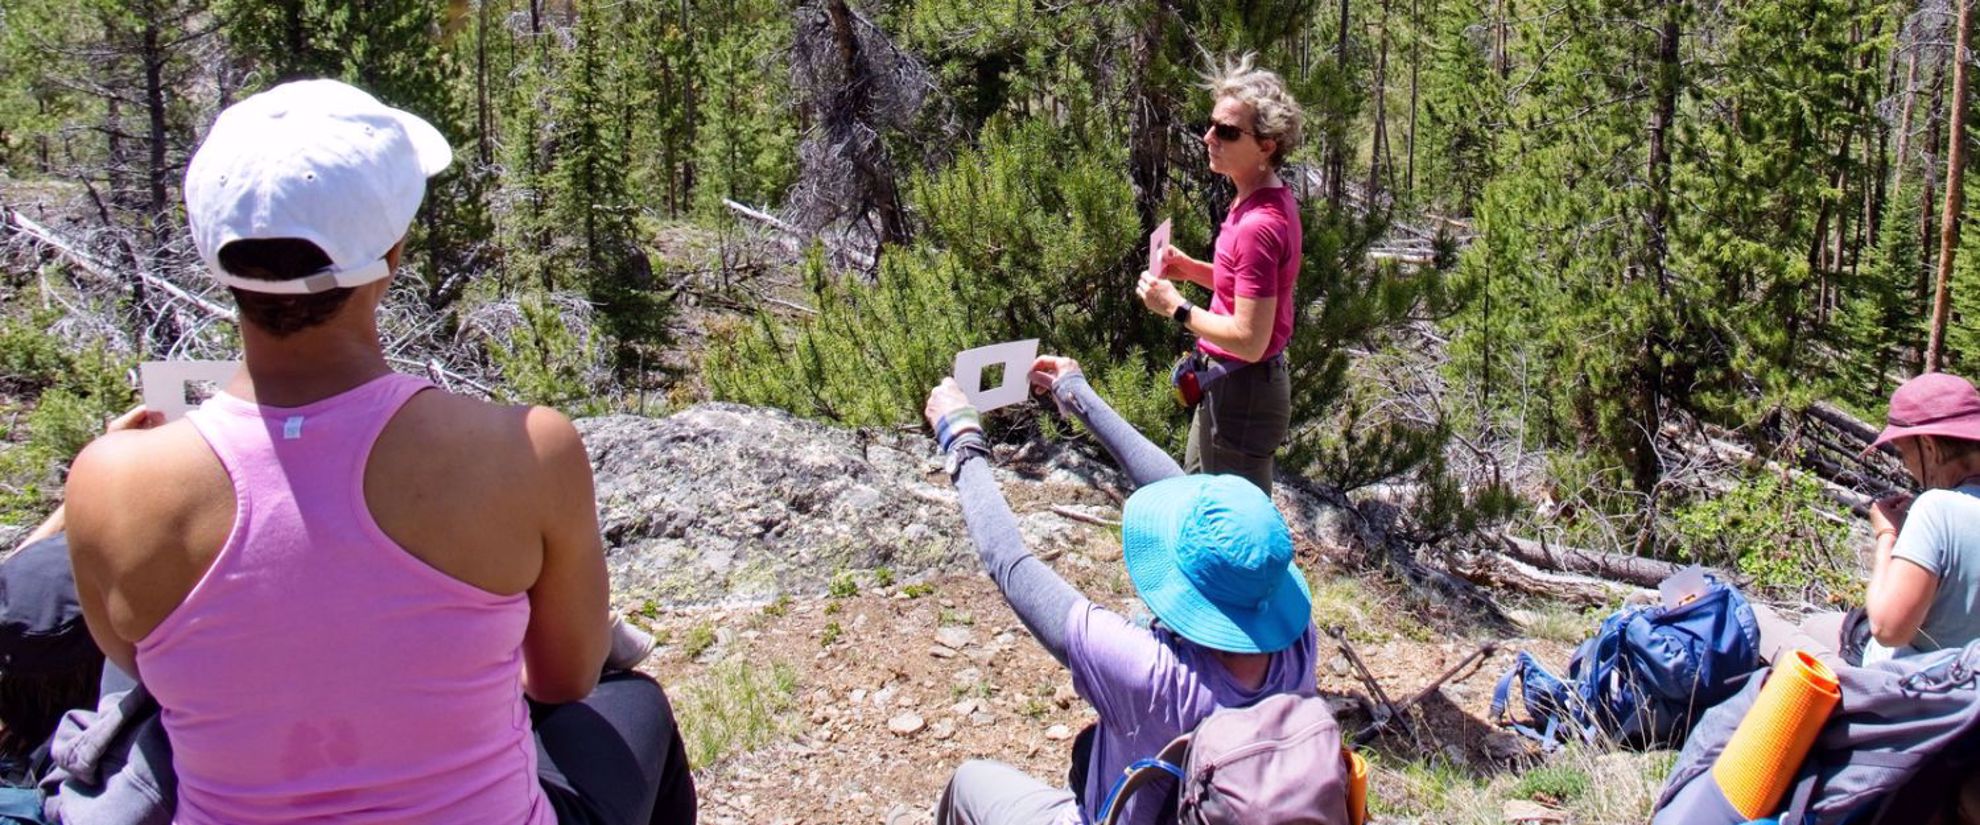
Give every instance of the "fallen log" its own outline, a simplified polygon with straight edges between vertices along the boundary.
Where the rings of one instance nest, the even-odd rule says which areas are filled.
[[[1542,542],[1499,533],[1494,536],[1509,557],[1546,570],[1585,575],[1646,587],[1654,587],[1682,567],[1672,563],[1613,553],[1562,546],[1550,546]]]
[[[1387,563],[1411,589],[1425,596],[1471,610],[1487,622],[1503,626],[1511,624],[1497,604],[1478,586],[1439,566],[1428,565],[1417,556],[1417,546],[1392,529],[1397,508],[1378,499],[1355,503],[1341,490],[1295,476],[1278,478],[1277,484],[1300,489],[1346,516],[1354,548],[1372,560]]]
[[[1819,401],[1811,404],[1806,411],[1809,416],[1829,425],[1837,430],[1854,438],[1866,447],[1875,441],[1880,429],[1828,403]]]
[[[1465,555],[1451,565],[1452,572],[1476,584],[1570,602],[1583,607],[1609,605],[1634,598],[1655,597],[1654,591],[1624,583],[1595,577],[1549,572],[1501,553],[1485,551]]]

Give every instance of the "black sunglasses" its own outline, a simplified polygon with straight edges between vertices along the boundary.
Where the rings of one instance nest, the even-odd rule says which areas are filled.
[[[1241,136],[1248,135],[1256,137],[1256,133],[1236,125],[1219,121],[1212,119],[1209,123],[1209,131],[1219,140],[1225,142],[1234,142]]]

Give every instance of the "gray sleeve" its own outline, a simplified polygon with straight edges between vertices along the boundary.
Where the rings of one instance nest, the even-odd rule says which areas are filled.
[[[1948,556],[1953,539],[1947,528],[1946,521],[1950,505],[1960,493],[1941,490],[1930,490],[1920,495],[1908,512],[1904,525],[1891,552],[1891,558],[1910,561],[1935,576],[1944,579],[1947,573]]]
[[[1137,488],[1160,480],[1183,475],[1183,471],[1174,459],[1127,423],[1100,398],[1083,376],[1076,374],[1063,379],[1053,386],[1052,393],[1062,413],[1077,416],[1110,453]]]
[[[1082,598],[1080,593],[1025,547],[1017,520],[1000,491],[988,463],[980,452],[970,451],[964,457],[956,481],[965,523],[987,572],[1025,626],[1057,661],[1066,664],[1066,618],[1073,605]]]

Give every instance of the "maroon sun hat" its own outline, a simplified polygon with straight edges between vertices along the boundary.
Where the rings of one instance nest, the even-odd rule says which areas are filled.
[[[1938,435],[1980,441],[1980,392],[1965,379],[1942,372],[1933,372],[1920,375],[1904,383],[1893,393],[1887,415],[1887,424],[1870,449],[1874,449],[1899,438],[1924,435]]]

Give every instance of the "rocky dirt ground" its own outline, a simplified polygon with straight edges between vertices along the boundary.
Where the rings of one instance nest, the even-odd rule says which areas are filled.
[[[696,754],[704,823],[924,823],[951,770],[969,758],[1001,758],[1038,777],[1063,778],[1072,734],[1093,718],[1062,669],[1036,645],[983,575],[953,575],[922,581],[898,581],[870,571],[839,576],[832,596],[776,600],[757,605],[670,610],[647,602],[625,604],[626,612],[667,642],[645,666],[668,686]],[[1509,665],[1511,649],[1529,648],[1550,662],[1564,662],[1583,617],[1555,612],[1522,612],[1530,631],[1557,637],[1496,639],[1489,630],[1396,597],[1378,576],[1348,574],[1309,553],[1303,562],[1316,584],[1316,620],[1339,625],[1392,701],[1403,702],[1486,641],[1500,641],[1502,651],[1462,671],[1407,712],[1410,727],[1377,737],[1367,750],[1376,761],[1375,803],[1383,821],[1633,821],[1576,809],[1604,768],[1636,774],[1637,796],[1656,787],[1630,755],[1619,765],[1573,763],[1553,770],[1557,781],[1536,785],[1521,775],[1542,764],[1523,742],[1486,722],[1493,680]],[[1052,563],[1088,595],[1117,610],[1136,609],[1111,530],[1087,528],[1085,545],[1057,555]],[[1369,723],[1369,694],[1332,638],[1323,637],[1320,683],[1349,731]]]
[[[954,767],[971,758],[1001,758],[1042,779],[1064,777],[1072,735],[1092,718],[1065,671],[1037,646],[978,567],[950,487],[926,439],[913,433],[842,430],[747,406],[703,403],[660,419],[617,416],[579,422],[594,462],[618,609],[664,642],[645,667],[668,687],[696,766],[706,822],[729,824],[923,823]],[[1642,822],[1669,756],[1570,752],[1542,758],[1486,720],[1492,684],[1520,647],[1559,667],[1599,618],[1547,603],[1505,604],[1518,628],[1488,626],[1389,579],[1355,547],[1350,514],[1283,484],[1277,492],[1314,590],[1316,624],[1340,629],[1392,701],[1404,703],[1487,641],[1501,651],[1459,672],[1363,750],[1374,763],[1373,805],[1382,822]],[[1031,442],[997,449],[996,473],[1030,547],[1093,599],[1130,615],[1137,611],[1113,526],[1128,489],[1109,465],[1076,444]],[[1348,732],[1371,723],[1371,693],[1331,637],[1323,637],[1320,682]]]

